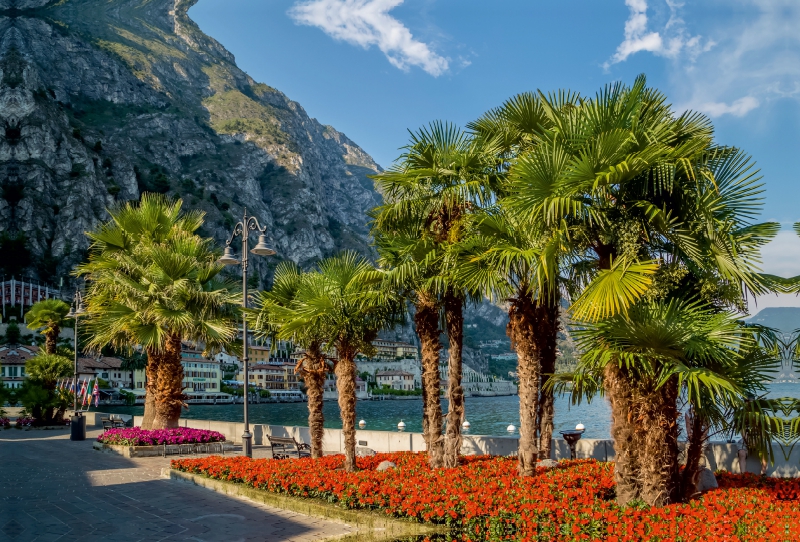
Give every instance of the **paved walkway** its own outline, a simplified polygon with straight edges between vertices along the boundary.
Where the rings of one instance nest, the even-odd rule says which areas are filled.
[[[47,541],[135,541],[188,540],[201,542],[274,541],[316,541],[353,532],[349,526],[223,495],[201,487],[161,477],[161,469],[169,466],[169,459],[159,458],[127,459],[116,455],[94,451],[91,447],[99,431],[89,432],[85,442],[71,442],[67,430],[46,431],[0,430],[0,539],[12,542]]]

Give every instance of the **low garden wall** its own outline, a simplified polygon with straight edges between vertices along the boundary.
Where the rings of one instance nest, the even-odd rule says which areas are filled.
[[[384,431],[356,430],[357,445],[373,449],[378,452],[423,451],[426,449],[422,433]],[[518,437],[464,435],[462,450],[463,455],[512,455],[517,453]],[[723,442],[710,442],[706,451],[706,461],[710,469],[739,473],[738,444]],[[290,436],[301,442],[310,442],[309,427],[251,424],[254,445],[268,445],[267,435]],[[776,477],[800,477],[800,447],[793,447],[787,461],[779,445],[774,444],[775,464],[768,466],[767,474]],[[609,439],[581,439],[576,446],[577,459],[593,458],[602,461],[614,460],[613,441]],[[225,435],[228,441],[239,444],[245,427],[242,423],[181,419],[180,426],[217,431]],[[326,429],[323,438],[323,449],[327,452],[343,452],[342,430],[338,429]],[[552,460],[568,459],[570,455],[568,444],[563,439],[553,439]],[[760,463],[754,456],[747,459],[747,472],[760,473]],[[141,425],[141,415],[134,418],[134,425]]]

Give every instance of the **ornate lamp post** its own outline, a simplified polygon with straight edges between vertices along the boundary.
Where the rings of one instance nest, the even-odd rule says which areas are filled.
[[[66,317],[75,319],[74,330],[74,391],[73,395],[74,399],[74,415],[71,421],[71,440],[85,440],[85,423],[78,409],[78,392],[77,388],[78,376],[78,321],[80,316],[84,315],[86,311],[80,291],[76,290],[69,312]]]
[[[217,261],[224,265],[236,265],[241,263],[242,267],[243,295],[242,303],[243,309],[247,308],[248,297],[247,284],[248,260],[248,239],[251,231],[259,231],[258,243],[250,252],[256,255],[265,256],[275,255],[277,253],[267,245],[266,228],[261,226],[255,216],[248,216],[245,208],[243,220],[235,225],[231,237],[226,243],[223,256]],[[252,435],[249,428],[248,406],[249,384],[248,349],[247,324],[243,314],[242,326],[243,342],[243,358],[242,356],[244,375],[244,432],[242,436],[243,452],[246,457],[252,457]],[[242,235],[242,257],[241,262],[236,259],[230,245],[238,235]]]

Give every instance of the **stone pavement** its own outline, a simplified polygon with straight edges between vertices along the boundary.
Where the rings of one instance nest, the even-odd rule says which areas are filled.
[[[84,442],[70,442],[68,430],[0,430],[0,540],[12,542],[55,541],[172,541],[185,540],[201,542],[274,541],[316,541],[348,534],[355,531],[348,525],[303,515],[232,497],[186,483],[161,477],[161,469],[169,466],[169,458],[126,458],[93,450],[92,445],[100,431],[89,431]],[[269,452],[262,449],[255,456],[269,456]]]

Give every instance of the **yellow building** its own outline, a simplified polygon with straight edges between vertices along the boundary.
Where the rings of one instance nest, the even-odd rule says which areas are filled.
[[[181,362],[184,374],[183,385],[184,392],[206,392],[217,393],[221,392],[221,383],[222,377],[221,362],[203,357],[203,352],[184,346],[181,353]],[[144,370],[135,371],[134,380],[134,389],[144,391],[146,379]]]
[[[375,358],[382,360],[415,359],[418,359],[418,350],[416,346],[408,343],[379,339],[372,342],[377,351]]]
[[[298,390],[300,383],[294,370],[295,368],[295,363],[255,363],[249,366],[249,384],[260,389],[275,390]],[[239,372],[236,376],[236,380],[243,385],[244,379],[243,372]]]

